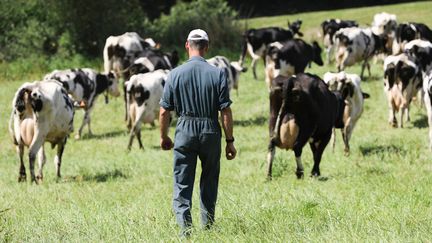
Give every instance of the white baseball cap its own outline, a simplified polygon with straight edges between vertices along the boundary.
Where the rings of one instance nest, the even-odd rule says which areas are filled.
[[[208,35],[207,34],[204,30],[200,29],[193,29],[189,34],[187,38],[187,40],[202,40],[209,41]]]

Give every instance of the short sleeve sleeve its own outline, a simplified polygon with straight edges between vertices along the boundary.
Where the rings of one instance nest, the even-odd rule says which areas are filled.
[[[174,110],[173,94],[172,85],[172,77],[169,73],[166,83],[165,81],[165,84],[162,96],[159,103],[161,107],[165,109],[166,110],[170,110],[170,111]]]
[[[225,72],[220,71],[220,78],[219,97],[219,110],[222,110],[230,106],[232,102],[230,99],[229,92],[228,83]]]

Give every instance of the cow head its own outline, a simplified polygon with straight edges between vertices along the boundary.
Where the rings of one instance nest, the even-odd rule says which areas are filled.
[[[417,64],[421,67],[423,71],[427,71],[427,70],[432,68],[432,45],[424,45],[422,46],[415,44],[405,49],[405,52],[410,56],[414,58]],[[423,41],[421,42],[425,43],[427,42]],[[421,44],[423,43],[418,43]]]
[[[321,48],[315,40],[312,44],[313,56],[313,60],[311,60],[317,64],[317,65],[322,66],[324,64],[322,59],[321,56],[322,49]]]
[[[168,56],[169,56],[169,59],[171,63],[171,65],[173,68],[177,66],[179,62],[180,58],[177,50],[173,50]]]
[[[97,74],[96,77],[96,93],[101,93],[105,91],[108,91],[112,96],[117,97],[121,94],[120,93],[118,86],[119,86],[119,82],[118,81],[115,77],[114,73],[110,71],[108,74]]]
[[[297,20],[292,23],[291,25],[289,21],[288,22],[288,28],[292,31],[293,35],[297,34],[298,35],[301,37],[303,36],[303,33],[300,32],[300,29],[302,24],[302,20],[297,19]]]
[[[402,24],[399,24],[399,25],[396,30],[396,34],[397,40],[399,43],[408,42],[414,39],[415,39],[416,34],[415,27],[413,28],[412,24],[406,23]]]
[[[239,77],[241,72],[246,72],[247,70],[247,68],[240,65],[240,62],[235,61],[230,63],[230,68],[233,75],[234,80],[233,87],[234,89],[238,89],[238,83]]]

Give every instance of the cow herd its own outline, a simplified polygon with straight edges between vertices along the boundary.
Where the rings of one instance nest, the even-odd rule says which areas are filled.
[[[309,43],[297,37],[302,37],[300,20],[288,24],[288,29],[273,27],[246,30],[243,36],[243,47],[239,61],[229,61],[226,57],[218,56],[208,59],[208,63],[224,70],[228,80],[230,90],[238,91],[240,74],[247,71],[244,64],[247,53],[252,57],[252,70],[255,80],[257,60],[262,59],[265,65],[265,79],[269,92],[270,106],[269,129],[270,139],[268,155],[268,179],[272,177],[272,166],[276,147],[294,150],[297,166],[296,174],[300,179],[304,174],[301,156],[304,145],[309,142],[314,162],[311,176],[319,176],[321,156],[336,130],[341,129],[345,155],[350,153],[350,141],[355,126],[363,111],[364,99],[370,96],[361,90],[361,81],[366,68],[370,71],[370,60],[374,57],[384,59],[384,89],[388,98],[390,125],[398,126],[396,112],[400,112],[399,127],[403,126],[404,116],[409,120],[409,104],[416,97],[423,99],[428,115],[429,127],[432,127],[432,32],[426,25],[418,23],[397,23],[397,16],[386,13],[375,14],[371,28],[361,28],[355,20],[328,19],[321,23],[327,63],[336,62],[338,73],[326,72],[322,79],[316,75],[303,72],[313,62],[320,66],[324,65],[321,55],[322,49],[316,41]],[[73,120],[76,109],[84,109],[84,118],[75,138],[81,138],[85,125],[91,135],[91,112],[98,96],[103,94],[108,104],[110,95],[116,97],[121,95],[119,80],[123,79],[123,91],[126,127],[129,132],[129,142],[126,148],[131,149],[136,136],[140,149],[144,147],[141,138],[141,127],[143,123],[155,124],[159,110],[159,102],[169,72],[179,64],[178,51],[162,52],[160,45],[150,38],[145,39],[134,32],[127,32],[121,35],[108,37],[103,52],[104,72],[100,73],[90,68],[79,68],[53,71],[38,81],[21,85],[16,92],[13,100],[9,129],[18,152],[20,164],[19,181],[26,181],[26,172],[23,159],[24,147],[28,147],[29,168],[32,182],[40,183],[43,179],[42,169],[45,162],[44,143],[49,142],[58,149],[55,159],[57,174],[59,178],[63,151],[68,137],[73,131]],[[360,62],[362,66],[361,75],[344,73],[344,69]],[[34,171],[36,156],[40,167],[36,176]],[[432,149],[432,128],[429,134]]]

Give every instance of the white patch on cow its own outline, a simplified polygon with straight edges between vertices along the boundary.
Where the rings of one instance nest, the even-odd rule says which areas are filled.
[[[151,72],[155,70],[154,64],[146,57],[141,57],[137,59],[134,62],[134,64],[140,64],[146,67]]]

